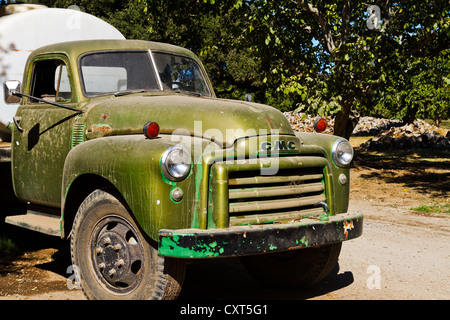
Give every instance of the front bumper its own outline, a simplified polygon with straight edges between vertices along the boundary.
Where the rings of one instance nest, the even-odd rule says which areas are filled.
[[[288,224],[277,224],[250,226],[240,226],[223,229],[189,229],[169,230],[165,229],[159,231],[159,244],[158,253],[164,256],[180,258],[205,258],[238,256],[313,247],[352,239],[361,236],[363,227],[363,215],[359,213],[353,214],[348,213],[331,216],[326,222],[315,219],[303,219],[299,222]]]

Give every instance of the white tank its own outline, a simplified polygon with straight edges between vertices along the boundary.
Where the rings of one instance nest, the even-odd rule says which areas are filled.
[[[18,10],[12,10],[13,14],[0,17],[0,140],[9,142],[10,132],[6,126],[14,118],[18,105],[5,104],[4,100],[3,83],[7,80],[18,80],[22,82],[25,63],[31,52],[42,46],[61,42],[79,40],[112,39],[124,39],[123,35],[113,26],[94,16],[77,10],[50,8],[41,8],[22,12]]]

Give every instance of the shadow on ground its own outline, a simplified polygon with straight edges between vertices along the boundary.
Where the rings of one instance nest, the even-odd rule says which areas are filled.
[[[284,290],[265,286],[253,278],[246,270],[238,258],[205,261],[194,263],[188,265],[186,279],[179,300],[275,300],[308,299],[320,296],[340,289],[350,285],[354,282],[353,274],[347,271],[340,274],[338,263],[329,276],[316,286],[302,290]],[[13,226],[1,224],[0,229],[0,234],[4,238],[10,238],[17,246],[14,255],[0,258],[0,291],[2,295],[10,295],[14,294],[31,295],[41,292],[68,290],[66,286],[66,279],[71,275],[67,273],[67,268],[71,265],[69,247],[69,242]],[[60,276],[57,280],[47,278],[49,274],[43,271],[47,271]]]
[[[396,183],[401,184],[408,188],[413,188],[420,194],[447,197],[450,191],[450,150],[432,149],[401,150],[376,153],[362,152],[356,148],[355,153],[354,167],[369,170],[368,173],[361,174],[361,178],[366,179],[375,179],[383,181],[386,183]]]
[[[337,264],[329,276],[324,279],[320,284],[310,288],[299,290],[285,290],[268,287],[260,283],[250,276],[241,263],[239,259],[235,258],[196,263],[188,265],[186,280],[179,298],[181,300],[252,300],[289,300],[308,299],[320,296],[340,289],[350,285],[355,281],[352,272],[339,273],[339,264]]]

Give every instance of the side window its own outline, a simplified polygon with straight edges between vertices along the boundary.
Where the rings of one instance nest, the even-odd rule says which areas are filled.
[[[43,60],[35,63],[32,78],[31,94],[32,96],[55,102],[70,102],[72,98],[69,75],[68,77],[67,67],[62,60]],[[38,101],[30,101],[34,103]]]

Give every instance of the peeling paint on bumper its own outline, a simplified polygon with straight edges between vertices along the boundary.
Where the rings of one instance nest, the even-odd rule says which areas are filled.
[[[351,214],[347,213],[329,217],[329,221],[321,221],[313,219],[304,219],[296,223],[284,224],[232,227],[224,229],[193,229],[171,230],[164,229],[159,231],[159,247],[158,251],[160,255],[179,258],[206,258],[239,256],[312,247],[349,240],[361,236],[363,227],[363,217],[362,213]]]

